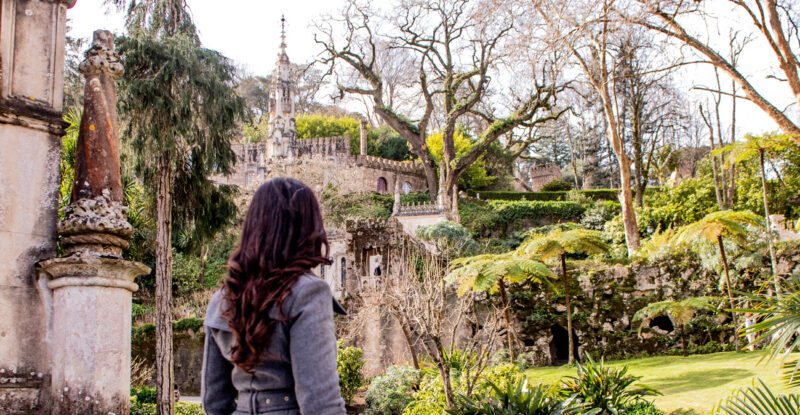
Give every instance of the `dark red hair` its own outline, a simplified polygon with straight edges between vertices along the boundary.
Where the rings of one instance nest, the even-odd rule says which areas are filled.
[[[267,348],[275,324],[286,322],[281,308],[298,278],[320,264],[329,265],[328,253],[329,247],[318,202],[311,189],[301,182],[290,178],[274,178],[261,185],[254,196],[244,221],[240,245],[228,261],[228,274],[224,281],[224,294],[227,304],[225,315],[238,341],[232,348],[232,362],[246,371],[251,371]],[[271,318],[269,314],[273,307],[277,307],[277,319]]]

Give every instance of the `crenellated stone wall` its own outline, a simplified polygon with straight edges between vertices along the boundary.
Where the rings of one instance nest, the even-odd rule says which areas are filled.
[[[234,185],[244,188],[254,187],[273,177],[285,176],[297,178],[318,191],[330,185],[345,193],[351,193],[377,191],[389,193],[394,191],[396,177],[404,192],[423,192],[427,190],[427,183],[422,165],[417,161],[395,161],[367,155],[351,155],[349,137],[331,137],[298,140],[298,156],[294,160],[267,157],[266,143],[251,143],[234,145],[237,161],[234,171],[229,176],[220,176],[213,178],[218,184]]]

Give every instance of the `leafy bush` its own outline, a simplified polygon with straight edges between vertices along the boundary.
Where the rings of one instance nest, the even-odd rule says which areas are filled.
[[[337,343],[337,368],[342,396],[346,403],[350,404],[358,390],[365,386],[366,381],[361,372],[365,362],[363,358],[363,353],[362,349],[354,347],[344,347],[344,342],[340,339]]]
[[[642,400],[638,402],[625,408],[619,412],[619,415],[664,415],[664,412],[657,409],[653,403]]]
[[[598,409],[603,413],[615,414],[640,401],[641,397],[661,394],[648,386],[631,387],[641,378],[627,374],[628,367],[617,368],[605,367],[603,360],[597,363],[587,354],[587,363],[577,365],[577,376],[563,378],[560,384],[562,398],[577,395],[589,408]]]
[[[144,386],[140,388],[131,388],[130,393],[131,397],[135,399],[136,402],[144,404],[156,404],[157,394],[155,387]]]
[[[434,371],[424,371],[418,392],[414,393],[412,402],[403,410],[403,415],[418,415],[445,414],[447,409],[443,385],[438,373]],[[517,383],[522,375],[518,367],[512,364],[502,364],[485,368],[473,389],[472,396],[489,396],[492,390],[492,383],[500,388],[506,388],[509,383]],[[451,372],[451,380],[454,395],[466,395],[467,379],[458,368],[458,362]]]
[[[586,406],[574,397],[559,400],[555,388],[542,385],[538,385],[532,389],[528,387],[526,379],[522,377],[515,383],[509,382],[504,389],[492,384],[491,385],[494,391],[494,396],[482,402],[475,402],[462,396],[458,397],[457,404],[460,408],[447,412],[452,415],[550,415],[573,414],[578,412]]]
[[[573,188],[573,184],[561,179],[555,179],[543,185],[541,191],[568,191]]]
[[[676,228],[680,226],[698,221],[709,213],[718,210],[713,183],[707,178],[687,179],[675,186],[662,188],[657,192],[651,192],[645,193],[645,207],[639,211],[637,220],[640,224],[640,229],[652,228],[653,230],[658,229]]]
[[[620,213],[621,209],[620,203],[611,201],[600,201],[587,208],[581,221],[581,224],[588,229],[603,230],[605,223],[611,220]]]
[[[204,415],[202,405],[190,402],[177,402],[175,415]],[[130,411],[130,415],[156,415],[156,405],[153,403],[143,403],[132,401]]]
[[[520,221],[529,220],[535,220],[543,218],[554,218],[563,221],[579,221],[584,212],[584,207],[574,202],[567,202],[551,201],[547,202],[537,201],[518,201],[514,202],[510,201],[493,201],[489,203],[491,208],[495,210],[503,226],[518,225]]]
[[[369,193],[345,194],[339,193],[337,189],[333,188],[327,188],[322,195],[323,214],[325,215],[326,223],[330,223],[334,225],[340,225],[349,219],[385,219],[391,217],[391,207],[388,207],[378,199]]]
[[[373,378],[366,394],[366,415],[399,415],[412,400],[415,389],[419,385],[420,373],[418,370],[404,366],[392,366],[387,369],[386,373]]]
[[[486,167],[486,161],[484,156],[480,156],[474,162],[470,164],[458,178],[458,188],[465,190],[483,188],[493,183],[496,178],[488,174]],[[465,127],[458,126],[453,137],[453,141],[456,158],[462,157],[472,149],[475,145],[476,140]],[[435,163],[440,163],[443,159],[443,145],[441,132],[436,132],[426,137],[426,143]]]
[[[477,249],[477,243],[473,240],[471,235],[464,227],[457,223],[449,221],[445,221],[427,226],[421,226],[417,228],[416,235],[421,239],[435,244],[439,251],[448,257],[473,255]]]

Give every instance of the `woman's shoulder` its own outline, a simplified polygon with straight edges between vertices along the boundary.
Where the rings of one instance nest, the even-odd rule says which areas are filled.
[[[300,276],[292,287],[285,306],[284,310],[288,310],[290,315],[295,313],[300,308],[304,308],[312,303],[327,302],[331,302],[333,297],[328,283],[324,280],[311,273],[307,273]]]
[[[213,295],[209,303],[204,321],[204,325],[213,328],[223,330],[230,330],[228,321],[223,315],[226,302],[223,293],[223,289],[218,289]]]

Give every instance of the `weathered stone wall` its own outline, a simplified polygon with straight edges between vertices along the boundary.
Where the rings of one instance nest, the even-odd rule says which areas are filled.
[[[667,259],[653,263],[608,266],[603,264],[584,262],[570,265],[570,273],[579,273],[580,277],[570,284],[573,312],[573,329],[578,351],[581,355],[588,352],[608,358],[617,358],[677,352],[681,346],[678,330],[663,330],[657,326],[668,329],[671,323],[662,319],[643,331],[641,339],[638,334],[640,322],[632,322],[633,315],[649,303],[670,299],[698,296],[726,296],[719,288],[719,274],[703,268],[696,257],[687,253],[684,257]],[[566,355],[566,316],[563,296],[549,291],[533,292],[528,288],[512,292],[513,307],[517,318],[517,329],[533,364],[548,365],[562,363]],[[730,316],[713,316],[707,313],[699,313],[697,318],[686,328],[691,348],[703,347],[713,340],[723,346],[733,344],[733,332]],[[760,269],[744,270],[738,273],[742,278],[736,278],[735,289],[748,290],[762,283],[769,266],[768,257]],[[800,274],[800,250],[788,249],[780,252],[779,269]]]
[[[196,331],[192,329],[176,330],[173,334],[173,358],[175,382],[181,394],[187,396],[199,396],[201,385],[202,363],[204,350],[205,332],[201,326]],[[134,360],[139,359],[146,365],[155,367],[155,331],[149,330],[139,333],[135,333],[132,338],[132,349],[131,353]],[[154,377],[150,384],[154,384]]]
[[[45,413],[48,409],[49,364],[47,299],[40,296],[34,265],[37,261],[54,257],[56,252],[56,226],[58,201],[60,138],[63,134],[64,123],[61,118],[63,83],[64,39],[67,9],[75,4],[75,0],[45,1],[23,0],[3,0],[0,4],[0,264],[0,359],[0,413],[7,414]]]
[[[423,192],[427,190],[427,184],[421,164],[414,162],[402,162],[361,155],[353,156],[349,154],[349,141],[346,146],[343,138],[334,137],[302,140],[303,155],[295,160],[266,158],[265,144],[261,143],[235,145],[234,149],[237,155],[237,163],[232,175],[214,178],[217,183],[237,186],[247,188],[256,186],[271,178],[280,176],[297,178],[319,192],[330,184],[345,193],[350,193],[374,191],[393,192],[395,188],[395,178],[400,179],[401,187],[411,192]]]

